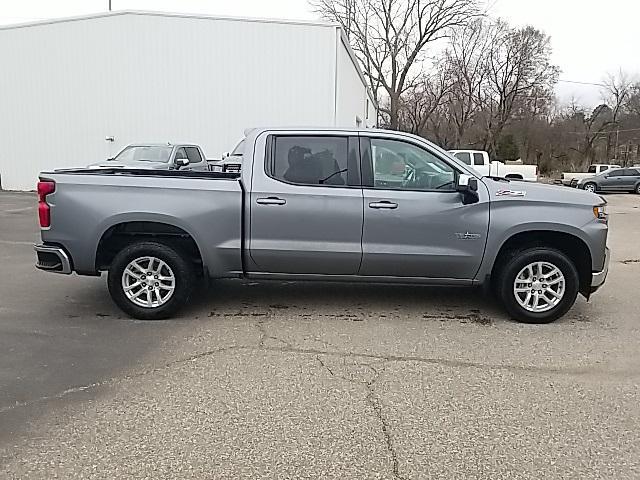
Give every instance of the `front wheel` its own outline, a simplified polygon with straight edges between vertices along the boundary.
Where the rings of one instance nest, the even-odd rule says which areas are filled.
[[[637,185],[636,186],[634,191],[635,193],[640,195],[640,183]]]
[[[579,288],[579,277],[576,267],[565,254],[555,249],[537,247],[518,252],[502,268],[497,285],[499,296],[509,314],[517,320],[526,323],[550,323],[561,317],[572,307],[575,302]]]
[[[588,183],[584,185],[584,190],[589,192],[594,193],[596,192],[596,184],[594,183]]]
[[[116,255],[109,269],[108,278],[108,288],[114,302],[126,313],[133,318],[145,320],[153,320],[171,317],[187,302],[193,288],[195,275],[191,263],[177,251],[164,243],[142,241],[127,246]]]

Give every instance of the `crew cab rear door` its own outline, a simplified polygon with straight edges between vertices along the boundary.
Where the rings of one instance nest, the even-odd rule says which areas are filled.
[[[361,242],[363,215],[363,200],[359,169],[358,136],[338,132],[317,134],[285,132],[259,135],[254,151],[252,184],[250,198],[249,262],[248,273],[351,275],[357,274],[362,255]]]
[[[374,276],[418,277],[437,279],[469,280],[474,278],[483,258],[489,223],[489,200],[487,188],[479,181],[479,203],[464,205],[461,194],[456,191],[456,182],[460,168],[444,156],[413,141],[383,136],[379,136],[361,136],[362,172],[364,199],[363,257],[359,275]]]

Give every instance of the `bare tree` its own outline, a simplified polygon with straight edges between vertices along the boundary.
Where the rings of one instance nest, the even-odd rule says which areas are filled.
[[[402,129],[414,134],[423,136],[427,135],[426,127],[432,117],[452,88],[452,80],[447,69],[441,68],[434,66],[434,72],[430,75],[424,75],[415,81],[413,86],[407,90],[401,99],[400,106],[398,112],[398,122]]]
[[[569,145],[569,149],[576,151],[579,155],[578,163],[579,167],[586,167],[586,164],[593,162],[596,157],[596,147],[599,140],[605,140],[610,126],[613,125],[612,118],[611,109],[607,104],[602,104],[598,106],[589,114],[582,108],[576,105],[571,106],[569,118],[573,127],[572,134],[576,135],[576,147]]]
[[[324,18],[338,22],[344,30],[363,67],[375,99],[381,106],[382,113],[386,114],[390,128],[398,129],[402,96],[419,85],[422,80],[422,64],[427,46],[450,35],[453,29],[464,25],[480,14],[477,0],[310,0],[310,2]]]
[[[478,19],[455,31],[451,37],[450,46],[445,52],[446,67],[451,80],[451,87],[447,92],[446,98],[448,114],[451,122],[455,128],[453,143],[458,146],[462,145],[468,127],[474,116],[479,111],[482,94],[482,87],[486,80],[488,71],[487,57],[491,47],[491,38],[488,34],[487,24],[484,19]]]
[[[490,35],[491,47],[488,58],[488,69],[486,86],[482,89],[479,100],[481,104],[486,127],[484,145],[490,152],[495,153],[499,137],[507,124],[517,115],[521,115],[527,111],[535,113],[544,103],[549,104],[553,94],[553,87],[557,80],[559,70],[550,61],[550,38],[532,27],[513,29],[499,19],[492,27]]]
[[[608,74],[603,84],[602,94],[604,102],[610,107],[612,115],[611,122],[611,130],[607,136],[607,147],[606,154],[608,159],[617,156],[618,142],[618,133],[612,130],[619,130],[620,126],[620,116],[623,111],[628,105],[632,95],[634,86],[628,75],[624,71],[620,70],[618,75]],[[615,148],[612,148],[614,135],[615,133]],[[611,154],[613,149],[613,155]]]

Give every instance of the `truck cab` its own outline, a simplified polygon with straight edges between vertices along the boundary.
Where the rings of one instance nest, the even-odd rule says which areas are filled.
[[[502,177],[515,180],[537,181],[538,177],[537,167],[534,165],[524,165],[520,162],[507,162],[491,161],[488,152],[477,150],[450,150],[449,153],[456,157],[460,161],[471,167],[483,176],[496,177]]]

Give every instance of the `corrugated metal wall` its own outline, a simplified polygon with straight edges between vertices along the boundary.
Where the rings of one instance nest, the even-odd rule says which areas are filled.
[[[231,149],[247,127],[271,125],[328,125],[355,126],[355,115],[364,116],[365,86],[354,81],[355,68],[336,64],[336,56],[344,48],[336,49],[336,28],[332,26],[128,13],[0,30],[0,173],[4,189],[32,189],[41,170],[85,165],[112,156],[127,143],[142,142],[190,141],[200,144],[209,158],[219,158],[220,154]],[[105,141],[106,136],[114,136],[114,143]]]
[[[340,34],[340,30],[337,30],[337,55],[336,108],[336,122],[338,126],[342,126],[351,127],[355,125],[362,127],[362,128],[374,126],[376,122],[375,118],[372,118],[371,112],[367,112],[367,106],[371,110],[372,104],[368,97],[366,89],[363,88],[363,81],[354,63],[355,60],[350,56],[346,46],[343,42]]]

